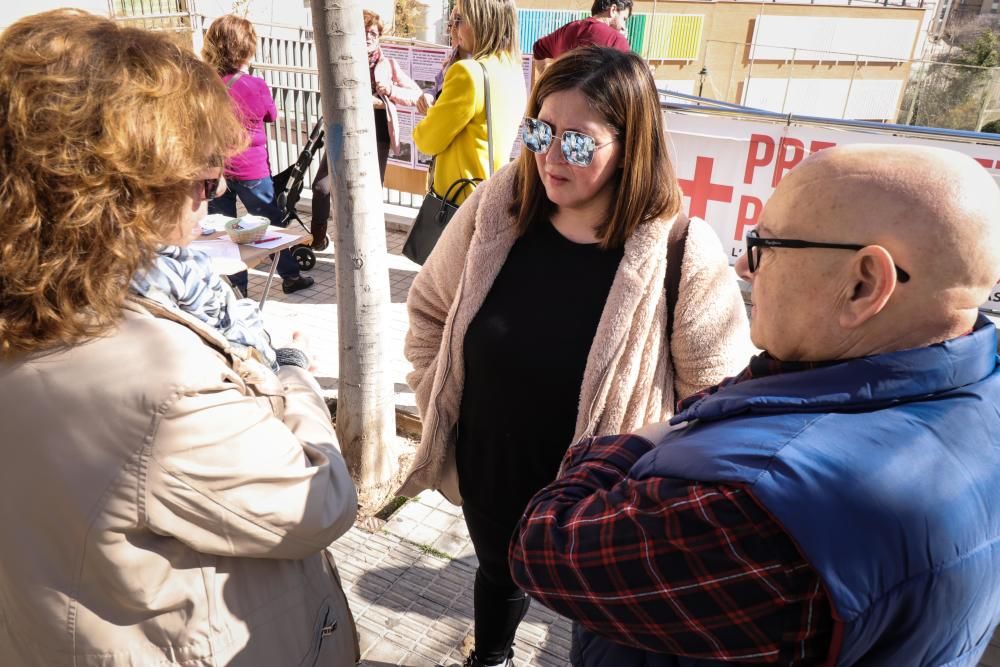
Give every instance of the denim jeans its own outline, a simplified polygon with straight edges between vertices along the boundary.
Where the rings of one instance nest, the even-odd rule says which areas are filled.
[[[249,214],[262,216],[268,218],[272,225],[283,227],[283,213],[275,203],[275,194],[272,178],[268,176],[260,179],[245,181],[226,178],[227,189],[223,195],[209,202],[208,212],[237,217],[236,202],[238,196]],[[299,266],[288,249],[280,251],[276,272],[285,280],[299,277]],[[231,284],[247,294],[248,278],[247,270],[229,276]]]

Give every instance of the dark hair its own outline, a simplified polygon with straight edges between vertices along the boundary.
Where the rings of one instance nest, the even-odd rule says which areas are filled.
[[[609,11],[612,6],[616,6],[620,12],[628,10],[631,13],[633,9],[633,0],[595,0],[591,8],[591,16],[596,16]]]
[[[672,217],[680,211],[681,191],[667,151],[658,93],[646,63],[637,55],[603,47],[588,46],[573,50],[553,62],[538,79],[528,102],[526,116],[536,117],[546,98],[553,93],[569,90],[580,90],[591,106],[615,132],[623,147],[622,165],[615,178],[613,202],[606,221],[595,230],[603,248],[621,248],[637,226],[659,217]],[[556,207],[548,198],[539,176],[533,154],[523,147],[514,188],[515,203],[510,211],[517,216],[518,231],[523,234],[534,220],[550,216]]]

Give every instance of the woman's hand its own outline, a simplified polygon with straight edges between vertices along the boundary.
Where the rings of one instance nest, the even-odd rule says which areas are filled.
[[[372,96],[373,101],[372,104],[375,109],[384,109],[385,105],[384,101],[379,97],[375,95]]]
[[[428,93],[425,93],[419,97],[416,102],[416,106],[419,113],[424,114],[428,113],[426,112],[434,102],[434,98]]]

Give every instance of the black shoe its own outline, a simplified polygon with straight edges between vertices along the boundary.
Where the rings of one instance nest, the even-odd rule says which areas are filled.
[[[297,278],[285,278],[282,282],[282,291],[286,294],[288,294],[311,287],[315,282],[312,277],[299,275]]]
[[[311,244],[311,248],[315,251],[322,251],[326,249],[330,244],[330,240],[328,235],[324,234],[323,236],[319,237],[315,237]]]
[[[486,667],[488,663],[481,661],[474,650],[473,650],[466,659],[462,667]],[[501,663],[499,667],[513,667],[513,650],[511,650],[506,660]]]

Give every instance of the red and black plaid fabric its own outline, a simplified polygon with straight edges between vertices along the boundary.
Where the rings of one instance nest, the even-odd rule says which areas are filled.
[[[795,665],[820,664],[829,652],[834,626],[831,607],[817,572],[806,562],[782,527],[741,487],[666,478],[630,479],[627,472],[653,445],[632,434],[583,440],[568,451],[561,476],[532,499],[513,539],[510,552],[512,573],[519,586],[546,605],[608,639],[653,652],[717,660]],[[784,370],[787,365],[768,358],[765,368],[748,369],[728,383]]]

